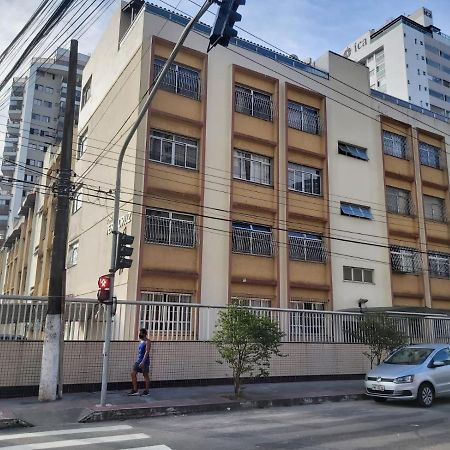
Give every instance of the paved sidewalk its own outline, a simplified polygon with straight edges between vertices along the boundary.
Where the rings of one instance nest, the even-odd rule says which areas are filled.
[[[34,397],[7,399],[2,399],[0,405],[0,428],[2,424],[2,417],[11,424],[18,426],[26,424],[37,426],[82,422],[93,422],[107,420],[121,420],[144,417],[201,412],[277,406],[286,406],[334,401],[352,400],[364,398],[363,380],[329,380],[325,381],[309,381],[285,383],[265,383],[245,385],[242,400],[232,400],[233,387],[229,385],[182,387],[158,388],[152,389],[150,397],[127,397],[127,391],[109,391],[107,399],[108,405],[102,408],[98,406],[100,393],[80,393],[64,394],[63,399],[55,402],[41,403]],[[16,417],[17,423],[11,421],[11,417]]]

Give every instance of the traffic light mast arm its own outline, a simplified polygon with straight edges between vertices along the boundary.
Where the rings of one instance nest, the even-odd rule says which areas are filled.
[[[112,302],[114,295],[115,273],[117,269],[116,264],[116,258],[118,242],[118,229],[120,204],[121,176],[124,155],[133,136],[143,119],[146,115],[149,107],[162,81],[194,25],[216,0],[206,0],[196,16],[191,19],[185,28],[151,89],[148,97],[139,114],[137,119],[126,138],[120,152],[117,165],[114,206],[112,229],[112,244],[110,266],[110,301]],[[102,376],[101,397],[100,402],[101,406],[105,406],[106,402],[107,384],[109,365],[109,352],[111,337],[112,306],[108,304],[107,311],[105,338],[103,356],[103,365]]]

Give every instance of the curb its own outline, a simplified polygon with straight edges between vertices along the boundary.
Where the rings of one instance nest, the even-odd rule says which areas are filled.
[[[369,398],[361,392],[356,394],[347,394],[286,398],[237,400],[199,401],[194,402],[188,399],[179,401],[168,405],[168,402],[155,402],[152,404],[146,404],[112,405],[104,407],[97,406],[90,408],[86,408],[82,413],[78,421],[80,423],[88,423],[115,420],[123,420],[143,418],[198,413],[258,409],[274,407],[285,407],[302,405],[317,404],[328,402],[338,402],[356,400],[365,400]]]
[[[0,429],[3,429],[19,427],[32,427],[33,425],[22,419],[17,417],[12,411],[8,410],[0,410]]]

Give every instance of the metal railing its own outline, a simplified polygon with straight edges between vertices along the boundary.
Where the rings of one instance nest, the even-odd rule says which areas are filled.
[[[235,111],[241,113],[268,121],[273,121],[273,103],[269,95],[262,94],[241,88],[237,86],[235,92]]]
[[[275,241],[274,243],[272,232],[255,231],[236,228],[233,227],[232,234],[232,251],[235,253],[240,253],[261,256],[274,256],[275,252]]]
[[[187,247],[191,248],[196,246],[198,241],[197,236],[197,231],[195,222],[149,215],[146,216],[145,229],[145,242],[148,243],[173,246],[182,247]]]
[[[411,197],[411,193],[405,190],[394,188],[388,186],[386,189],[386,193],[387,211],[391,213],[410,216],[415,216],[415,207]]]
[[[392,246],[390,250],[391,267],[394,272],[402,273],[407,274],[416,274],[422,272],[422,260],[420,252],[416,249],[407,247]]]
[[[198,100],[200,99],[201,91],[201,81],[199,73],[197,71],[173,64],[169,69],[164,78],[161,84],[161,89],[167,90],[184,96]],[[164,66],[165,61],[159,60],[154,61],[154,79],[156,79]]]
[[[320,239],[308,239],[290,235],[289,238],[289,259],[299,261],[322,262],[326,262],[327,258],[327,254],[324,241]]]
[[[302,108],[296,105],[288,104],[288,126],[295,129],[309,133],[314,134],[320,134],[321,130],[319,114],[318,110],[315,110],[311,108]]]
[[[383,135],[383,142],[384,154],[388,155],[403,159],[410,159],[410,150],[407,141],[406,137],[393,133],[384,130]]]
[[[188,303],[177,303],[142,301],[118,301],[113,323],[113,340],[126,341],[136,339],[137,330],[143,326],[147,329],[152,340],[176,341],[209,341],[213,336],[219,313],[225,307]],[[357,313],[259,307],[248,308],[257,315],[268,317],[279,325],[280,330],[284,333],[283,342],[348,343],[358,343],[358,326],[364,314]],[[0,341],[9,340],[43,340],[45,316],[47,309],[47,299],[40,297],[25,297],[3,296],[0,300]],[[64,321],[64,339],[71,341],[94,341],[103,340],[106,315],[105,306],[92,299],[83,299],[67,298],[65,302]],[[432,342],[450,343],[450,316],[401,313],[392,312],[388,315],[394,320],[395,326],[407,336],[409,343]]]

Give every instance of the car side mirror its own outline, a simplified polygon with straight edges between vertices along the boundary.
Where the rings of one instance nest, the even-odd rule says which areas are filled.
[[[432,365],[433,368],[445,366],[445,362],[441,361],[434,361],[433,360]]]

